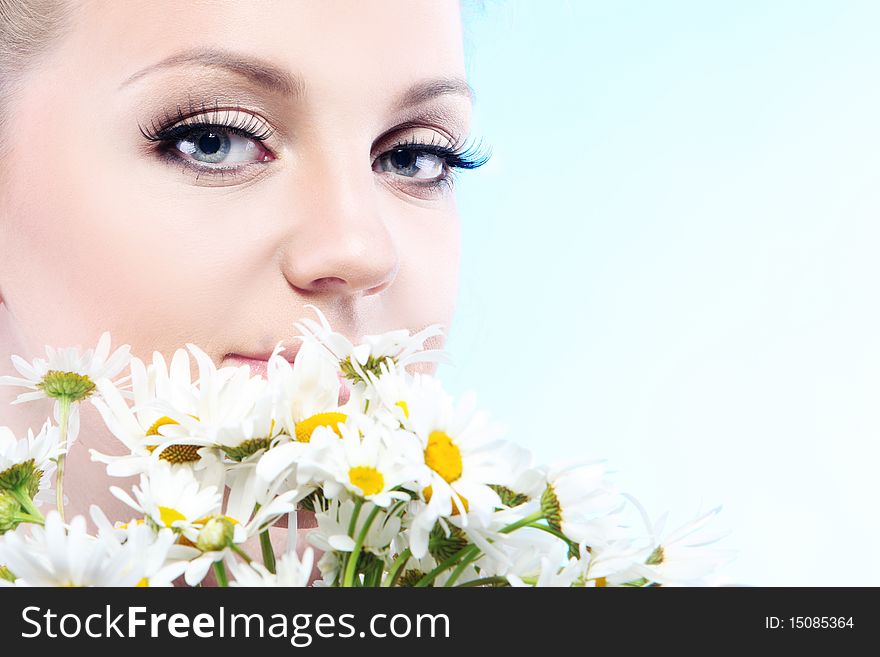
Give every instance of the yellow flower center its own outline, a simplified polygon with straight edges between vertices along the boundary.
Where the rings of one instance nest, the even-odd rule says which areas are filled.
[[[405,400],[401,400],[397,402],[396,401],[396,406],[400,407],[402,410],[404,414],[405,418],[409,419],[409,414],[407,402]]]
[[[431,485],[424,487],[423,492],[425,497],[426,503],[430,502],[432,495],[433,491]],[[463,496],[459,494],[459,498],[464,508],[465,512],[469,511],[469,507],[467,499]],[[452,515],[455,516],[460,514],[459,507],[452,500]]]
[[[462,472],[462,461],[460,449],[453,443],[451,438],[444,431],[434,431],[429,434],[428,444],[424,454],[425,464],[439,474],[446,481],[450,483],[458,479]]]
[[[164,526],[170,528],[175,521],[182,520],[186,520],[185,516],[175,509],[169,507],[159,506],[158,508],[161,522]]]
[[[351,483],[362,490],[365,497],[373,495],[382,491],[384,487],[384,478],[381,472],[369,466],[357,466],[350,469],[349,474],[349,478]]]
[[[143,578],[134,586],[137,587],[149,587],[149,582],[148,578]]]
[[[197,445],[173,444],[164,448],[159,457],[160,460],[164,460],[174,464],[180,464],[196,462],[200,460],[198,451],[202,447]],[[158,446],[147,446],[148,451],[152,453]]]
[[[164,460],[173,464],[180,464],[198,462],[200,458],[198,451],[202,447],[195,445],[180,445],[177,444],[166,447],[159,456],[159,460]],[[155,421],[148,429],[145,436],[160,436],[159,427],[171,424],[179,424],[178,422],[166,416],[162,416]],[[147,446],[147,450],[151,453],[158,447],[156,445]]]
[[[179,423],[167,416],[162,416],[155,421],[148,429],[145,435],[148,436],[153,436],[160,435],[159,430],[158,432],[159,427],[170,424],[179,424]]]
[[[326,426],[330,428],[341,438],[341,433],[337,426],[340,422],[344,423],[348,417],[345,414],[337,412],[326,412],[313,415],[295,424],[296,440],[300,442],[310,442],[312,434],[317,427],[322,426]]]

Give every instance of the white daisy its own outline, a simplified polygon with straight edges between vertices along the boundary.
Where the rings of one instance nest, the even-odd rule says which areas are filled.
[[[720,567],[735,557],[736,551],[709,546],[726,536],[729,532],[706,532],[706,525],[711,522],[721,510],[717,507],[665,535],[664,528],[668,516],[665,513],[651,529],[653,537],[650,553],[644,563],[634,565],[634,570],[647,580],[666,586],[673,585],[697,585]]]
[[[448,356],[444,350],[424,350],[424,342],[429,338],[442,335],[443,331],[440,325],[431,325],[412,335],[407,329],[394,330],[378,335],[365,335],[361,344],[355,345],[343,335],[333,330],[323,313],[315,306],[308,304],[318,315],[319,322],[306,318],[294,325],[303,336],[316,341],[327,349],[339,363],[340,367],[347,378],[354,382],[366,383],[366,371],[371,371],[378,375],[380,364],[389,360],[402,367],[411,363],[432,361],[437,362],[448,362]]]
[[[258,375],[252,377],[248,366],[216,368],[209,356],[194,344],[186,345],[196,358],[199,370],[198,386],[191,393],[196,398],[185,401],[182,408],[172,401],[158,399],[152,407],[175,421],[159,427],[159,433],[176,444],[214,447],[231,460],[239,462],[266,448],[282,431],[273,418],[273,392],[264,378]]]
[[[253,493],[245,505],[251,508],[265,496],[254,485],[255,465],[260,456],[283,432],[273,416],[275,395],[266,379],[258,375],[252,377],[248,366],[216,368],[208,355],[193,344],[187,344],[198,364],[199,372],[198,384],[189,391],[180,391],[176,399],[157,399],[149,405],[152,411],[166,420],[156,429],[163,440],[153,451],[160,459],[168,452],[173,459],[179,453],[198,459],[194,468],[208,467],[208,472],[223,471],[219,464],[223,462],[230,471],[241,470],[236,480],[237,492],[248,491]]]
[[[300,442],[308,442],[312,430],[317,426],[334,426],[337,421],[345,421],[345,411],[338,406],[340,387],[338,363],[322,348],[309,340],[300,346],[293,365],[279,354],[283,349],[279,343],[268,362],[267,374],[270,386],[277,394],[276,415],[288,435]]]
[[[582,575],[578,581],[580,585],[591,587],[608,587],[640,585],[641,575],[635,570],[635,566],[644,562],[651,551],[645,547],[644,542],[633,538],[623,538],[589,546],[585,543],[579,544],[579,560]]]
[[[164,460],[176,467],[192,467],[201,483],[222,486],[224,471],[219,459],[198,445],[177,444],[162,435],[161,427],[177,422],[160,411],[159,404],[166,403],[188,416],[195,414],[197,401],[191,376],[189,355],[186,350],[178,349],[173,356],[169,368],[160,352],[154,352],[152,363],[147,367],[139,358],[132,358],[130,363],[132,407],[127,404],[122,393],[107,379],[96,383],[102,398],[92,400],[108,428],[129,450],[129,455],[117,456],[103,454],[91,449],[92,460],[106,463],[109,476],[130,476],[148,471],[158,459]]]
[[[502,505],[499,495],[490,485],[510,487],[528,464],[530,457],[528,451],[500,438],[501,428],[489,423],[486,414],[475,410],[475,396],[468,395],[458,404],[443,390],[439,381],[429,376],[416,374],[414,378],[413,393],[408,404],[407,427],[419,437],[424,451],[424,461],[431,472],[430,482],[422,491],[426,504],[418,519],[413,522],[413,552],[420,557],[426,547],[427,535],[437,518],[462,514],[464,523],[470,515],[478,516],[485,525],[494,509]]]
[[[129,551],[142,555],[142,578],[134,585],[140,587],[171,587],[175,579],[184,573],[188,559],[194,554],[194,549],[175,544],[176,536],[171,529],[162,529],[157,532],[145,523],[133,522],[114,528],[99,507],[93,504],[90,508],[90,514],[98,529],[98,539],[103,541],[109,556],[115,556],[118,552]]]
[[[95,349],[89,349],[82,353],[80,346],[56,349],[47,345],[46,350],[47,358],[38,358],[29,363],[18,355],[11,355],[13,365],[22,377],[0,376],[0,384],[29,388],[31,392],[22,393],[11,403],[15,404],[37,399],[48,398],[55,399],[54,416],[58,424],[66,424],[65,437],[68,445],[75,440],[79,431],[79,402],[92,396],[95,390],[97,381],[104,378],[111,379],[121,372],[129,362],[130,345],[123,345],[110,354],[111,339],[108,332],[103,332]],[[67,422],[63,422],[60,400],[68,400],[71,404]],[[116,382],[120,385],[127,377]]]
[[[20,394],[12,404],[43,398],[58,398],[68,396],[74,401],[79,401],[91,395],[96,381],[102,378],[112,378],[124,369],[128,362],[130,347],[126,345],[119,347],[111,356],[110,351],[111,338],[108,332],[103,332],[96,347],[81,353],[81,347],[73,347],[57,349],[46,346],[47,359],[38,358],[29,363],[18,355],[11,355],[13,364],[23,378],[10,376],[0,376],[0,385],[9,385],[30,388],[33,392]]]
[[[605,468],[601,462],[579,462],[581,463],[562,464],[546,468],[546,487],[541,497],[541,506],[549,525],[576,543],[585,543],[591,546],[599,546],[626,537],[621,522],[621,513],[625,502],[615,487],[605,479]]]
[[[73,519],[67,529],[56,510],[46,517],[45,527],[33,526],[29,537],[25,538],[16,533],[7,534],[0,539],[0,559],[15,576],[17,586],[68,587],[113,586],[136,586],[145,578],[148,568],[163,560],[174,538],[168,533],[152,539],[146,534],[138,533],[134,540],[115,546],[87,534],[85,519],[80,516]]]
[[[279,438],[266,452],[259,456],[255,470],[256,477],[265,490],[274,491],[282,491],[288,485],[304,490],[315,487],[332,475],[322,464],[329,464],[337,453],[334,449],[333,443],[340,441],[343,434],[343,427],[348,425],[348,431],[358,433],[373,423],[362,415],[337,412],[316,413],[296,425],[297,438]],[[313,437],[324,436],[325,438],[313,441]]]
[[[379,506],[386,507],[394,500],[410,500],[409,492],[395,489],[403,485],[415,488],[415,482],[424,482],[428,475],[417,439],[410,433],[402,431],[392,431],[376,424],[363,431],[359,428],[340,424],[338,428],[342,434],[341,440],[332,430],[322,427],[313,434],[311,442],[314,449],[305,456],[300,466],[300,471],[319,484],[327,498],[336,498],[344,488],[351,494],[367,500]]]
[[[19,490],[27,495],[30,499],[37,490],[46,489],[55,466],[53,459],[57,458],[63,451],[59,443],[59,428],[47,420],[36,437],[30,428],[26,437],[19,440],[7,426],[0,426],[0,490]]]
[[[357,408],[351,400],[342,406],[338,405],[340,384],[337,365],[322,348],[308,341],[300,347],[293,365],[279,355],[282,350],[280,342],[268,361],[268,385],[275,395],[274,417],[279,420],[284,434],[271,444],[269,450],[260,458],[256,473],[259,480],[272,491],[282,491],[286,481],[295,482],[294,486],[304,490],[308,483],[307,478],[297,477],[296,466],[309,449],[309,443],[316,428],[327,427],[341,435],[336,425],[349,421],[349,410]]]
[[[192,542],[197,540],[198,533],[207,518],[220,513],[222,498],[221,493],[213,486],[201,486],[190,469],[172,469],[171,465],[165,462],[160,462],[147,473],[141,475],[140,485],[132,488],[133,497],[115,485],[109,489],[113,495],[140,513],[156,528],[169,528],[182,535]]]

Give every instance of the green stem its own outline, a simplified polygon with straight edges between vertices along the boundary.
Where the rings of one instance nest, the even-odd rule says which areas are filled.
[[[63,496],[63,481],[65,461],[65,453],[67,449],[67,438],[70,408],[72,403],[70,397],[59,397],[60,411],[60,432],[59,445],[63,452],[58,456],[56,476],[56,505],[62,521],[64,521]]]
[[[267,529],[260,533],[260,541],[263,561],[265,566],[269,572],[274,574],[276,571],[276,565],[275,556],[268,527]]]
[[[213,563],[213,565],[218,583],[220,587],[228,587],[229,585],[228,579],[226,571],[225,566],[222,560]]]
[[[348,529],[349,536],[353,535],[356,528],[356,525],[360,510],[363,504],[363,498],[356,498],[354,504],[353,510]]]
[[[237,545],[233,544],[230,548],[243,559],[246,563],[250,565],[252,563],[252,559],[250,557],[242,548]]]
[[[23,485],[9,490],[9,492],[19,503],[27,514],[40,520],[40,525],[44,521],[44,517],[34,504],[29,494],[25,491]]]
[[[456,563],[460,559],[465,557],[471,553],[474,549],[479,549],[472,545],[467,545],[453,555],[448,558],[416,582],[415,587],[426,587],[433,582],[436,577],[442,572]]]
[[[507,584],[508,582],[507,578],[502,576],[490,576],[469,581],[455,586],[458,588],[481,586],[487,584]]]
[[[382,570],[383,562],[379,560],[376,560],[371,567],[365,577],[364,586],[367,587],[376,587],[380,586],[382,575]]]
[[[465,557],[452,573],[450,577],[445,584],[444,587],[452,587],[467,566],[469,564],[476,559],[480,551],[478,550],[472,552]]]
[[[562,540],[570,547],[577,547],[577,544],[560,532],[556,530],[551,527],[537,523],[531,523],[527,526],[529,527],[538,529],[548,533]]]
[[[384,587],[393,587],[399,577],[399,576],[412,554],[410,548],[406,548],[394,561],[382,585]]]
[[[27,514],[13,514],[12,518],[14,522],[23,523],[21,522],[35,524],[42,526],[44,525],[44,520],[40,518]]]
[[[545,518],[543,512],[538,511],[501,529],[499,533],[503,533],[506,534],[522,527],[538,521]]]
[[[364,542],[371,524],[381,509],[378,505],[374,505],[363,526],[357,536],[354,547],[348,560],[343,581],[343,587],[351,587],[356,569],[356,565]],[[360,509],[360,500],[358,500],[355,512],[356,514]],[[352,520],[356,520],[355,513]],[[350,527],[350,534],[354,528]]]
[[[363,501],[361,498],[355,498],[354,505],[348,528],[348,535],[353,537],[356,528],[356,524]],[[348,552],[343,555],[340,574],[347,572],[350,555]],[[341,578],[340,580],[340,586],[343,586]]]
[[[407,503],[405,500],[398,501],[392,506],[387,515],[385,521],[386,525],[390,519],[394,517],[398,510]]]

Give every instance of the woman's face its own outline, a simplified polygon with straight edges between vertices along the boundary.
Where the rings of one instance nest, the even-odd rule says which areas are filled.
[[[94,345],[103,330],[144,359],[155,349],[168,356],[189,341],[200,345],[220,366],[228,354],[267,354],[279,340],[292,345],[295,320],[313,315],[303,304],[318,305],[335,329],[352,338],[400,327],[416,330],[434,322],[449,326],[453,312],[459,262],[459,228],[454,196],[443,180],[443,158],[433,153],[392,152],[393,147],[411,143],[459,148],[468,136],[471,101],[465,82],[458,2],[453,0],[307,1],[82,0],[76,25],[28,78],[15,102],[0,178],[0,293],[4,305],[0,329],[10,348],[28,358],[42,355],[44,345]]]

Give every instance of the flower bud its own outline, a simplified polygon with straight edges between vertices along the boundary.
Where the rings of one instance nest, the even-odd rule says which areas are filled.
[[[211,551],[219,551],[233,544],[234,526],[231,520],[224,516],[215,516],[208,521],[203,527],[199,533],[196,544],[199,549],[206,552]]]

